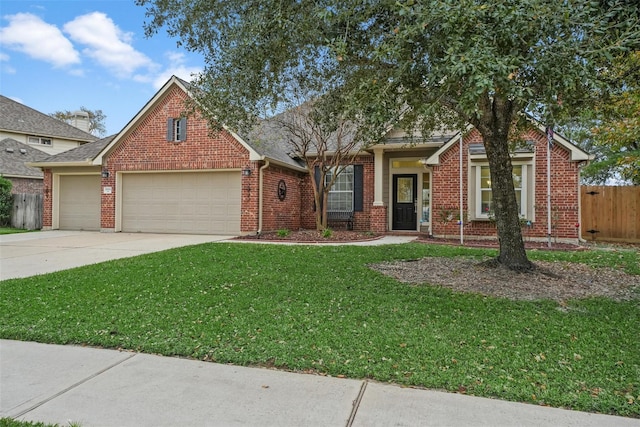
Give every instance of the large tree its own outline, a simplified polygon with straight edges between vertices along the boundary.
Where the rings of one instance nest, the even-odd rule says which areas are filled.
[[[562,123],[567,135],[595,156],[595,160],[583,169],[582,176],[585,183],[602,185],[612,182],[621,182],[634,185],[640,185],[640,50],[614,58],[613,63],[604,74],[614,90],[595,100],[590,108],[585,108],[579,115],[563,118]]]
[[[206,0],[136,0],[148,10],[147,35],[164,27],[187,48],[203,53],[207,66],[197,85],[208,95],[202,100],[214,118],[235,127],[277,107],[288,98],[292,80],[305,79],[305,83],[329,80],[343,92],[341,107],[348,116],[365,120],[374,143],[385,126],[397,119],[409,130],[419,124],[424,135],[438,127],[459,128],[470,122],[482,134],[490,167],[496,225],[500,243],[499,263],[513,269],[525,271],[532,268],[524,250],[513,183],[509,139],[522,114],[529,111],[551,125],[559,111],[580,107],[587,98],[607,85],[602,71],[610,58],[638,45],[638,8],[635,2],[619,0],[581,1],[535,0],[493,1],[467,0],[399,1],[395,0],[361,1],[300,0],[296,2],[232,0],[213,2]]]

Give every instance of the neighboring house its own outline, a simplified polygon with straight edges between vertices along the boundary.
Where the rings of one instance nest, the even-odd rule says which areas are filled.
[[[88,132],[89,128],[89,119],[87,113],[79,111],[74,120],[76,127],[42,113],[4,96],[0,95],[0,140],[10,138],[19,142],[36,147],[51,155],[66,151],[88,142],[94,141],[98,138]]]
[[[92,229],[106,231],[223,234],[246,234],[286,229],[315,228],[313,194],[310,176],[305,166],[288,154],[291,149],[284,140],[240,136],[225,129],[213,133],[204,119],[198,116],[182,117],[185,99],[189,96],[189,84],[173,76],[119,134],[109,141],[91,144],[92,150],[84,155],[70,157],[72,151],[30,165],[43,168],[45,193],[44,228]],[[462,138],[462,158],[460,154],[460,134],[445,134],[426,139],[408,140],[403,132],[394,129],[387,135],[385,143],[366,148],[338,178],[329,196],[329,210],[353,210],[353,228],[378,232],[409,231],[451,236],[460,229],[457,223],[461,188],[464,213],[465,236],[495,236],[495,227],[491,220],[491,193],[486,158],[479,133],[471,128]],[[546,173],[547,140],[543,129],[534,129],[526,137],[528,143],[514,154],[514,176],[524,224],[529,223],[524,236],[543,238],[547,236]],[[552,175],[551,200],[554,235],[559,239],[576,238],[579,215],[579,167],[590,159],[587,154],[556,134],[550,153]]]
[[[46,159],[49,155],[35,147],[22,143],[10,138],[5,138],[0,141],[0,175],[8,179],[12,182],[12,194],[24,193],[35,194],[42,194],[43,188],[43,180],[44,174],[40,168],[31,167],[24,164],[27,162],[37,162]]]

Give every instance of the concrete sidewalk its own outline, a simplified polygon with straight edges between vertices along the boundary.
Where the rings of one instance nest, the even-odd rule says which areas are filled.
[[[50,345],[27,342],[0,340],[0,417],[67,425],[71,422],[80,423],[81,427],[102,426],[368,426],[546,426],[640,426],[640,420],[579,412],[434,391],[411,389],[380,383],[217,364],[183,359],[83,347]]]

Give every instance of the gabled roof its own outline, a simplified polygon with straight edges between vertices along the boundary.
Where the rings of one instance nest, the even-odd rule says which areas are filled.
[[[97,140],[54,155],[48,155],[43,159],[39,159],[29,163],[30,166],[39,167],[68,166],[88,166],[92,165],[94,160],[107,145],[114,139],[116,135],[113,135]]]
[[[553,141],[570,152],[570,161],[578,162],[591,160],[594,158],[583,150],[556,132],[553,137]],[[425,165],[436,165],[440,164],[440,156],[456,144],[458,144],[461,133],[459,132],[454,135],[441,147],[433,154],[425,160]],[[536,121],[535,120],[534,125],[540,132],[545,133],[545,127]],[[467,131],[472,129],[472,125],[468,125]]]
[[[125,137],[164,96],[172,87],[176,86],[193,98],[191,87],[189,83],[173,75],[163,86],[147,103],[136,115],[94,159],[92,165],[101,165],[103,157],[116,147]],[[251,143],[225,126],[222,127],[228,132],[249,152],[250,160],[254,161],[261,160],[269,160],[286,166],[295,168],[299,170],[304,170],[306,169],[286,154],[277,142],[272,144],[269,142],[255,141]]]
[[[43,179],[43,174],[41,170],[33,167],[27,166],[26,163],[43,160],[50,155],[32,146],[22,143],[10,138],[5,138],[0,143],[0,175],[7,177],[22,178],[30,178]]]
[[[93,135],[83,131],[62,121],[49,116],[4,96],[0,95],[0,130],[37,136],[50,137],[69,140],[89,142],[98,139]]]

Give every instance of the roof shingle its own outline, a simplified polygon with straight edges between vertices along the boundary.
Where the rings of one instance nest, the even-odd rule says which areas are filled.
[[[24,163],[29,162],[35,162],[43,160],[50,155],[34,147],[22,143],[10,138],[5,138],[0,143],[0,174],[6,177],[24,177],[43,178],[43,173],[40,169],[28,166]]]
[[[4,96],[0,95],[0,130],[4,130],[38,136],[54,137],[64,139],[89,142],[98,139],[93,135],[83,131],[62,121],[49,116]]]

